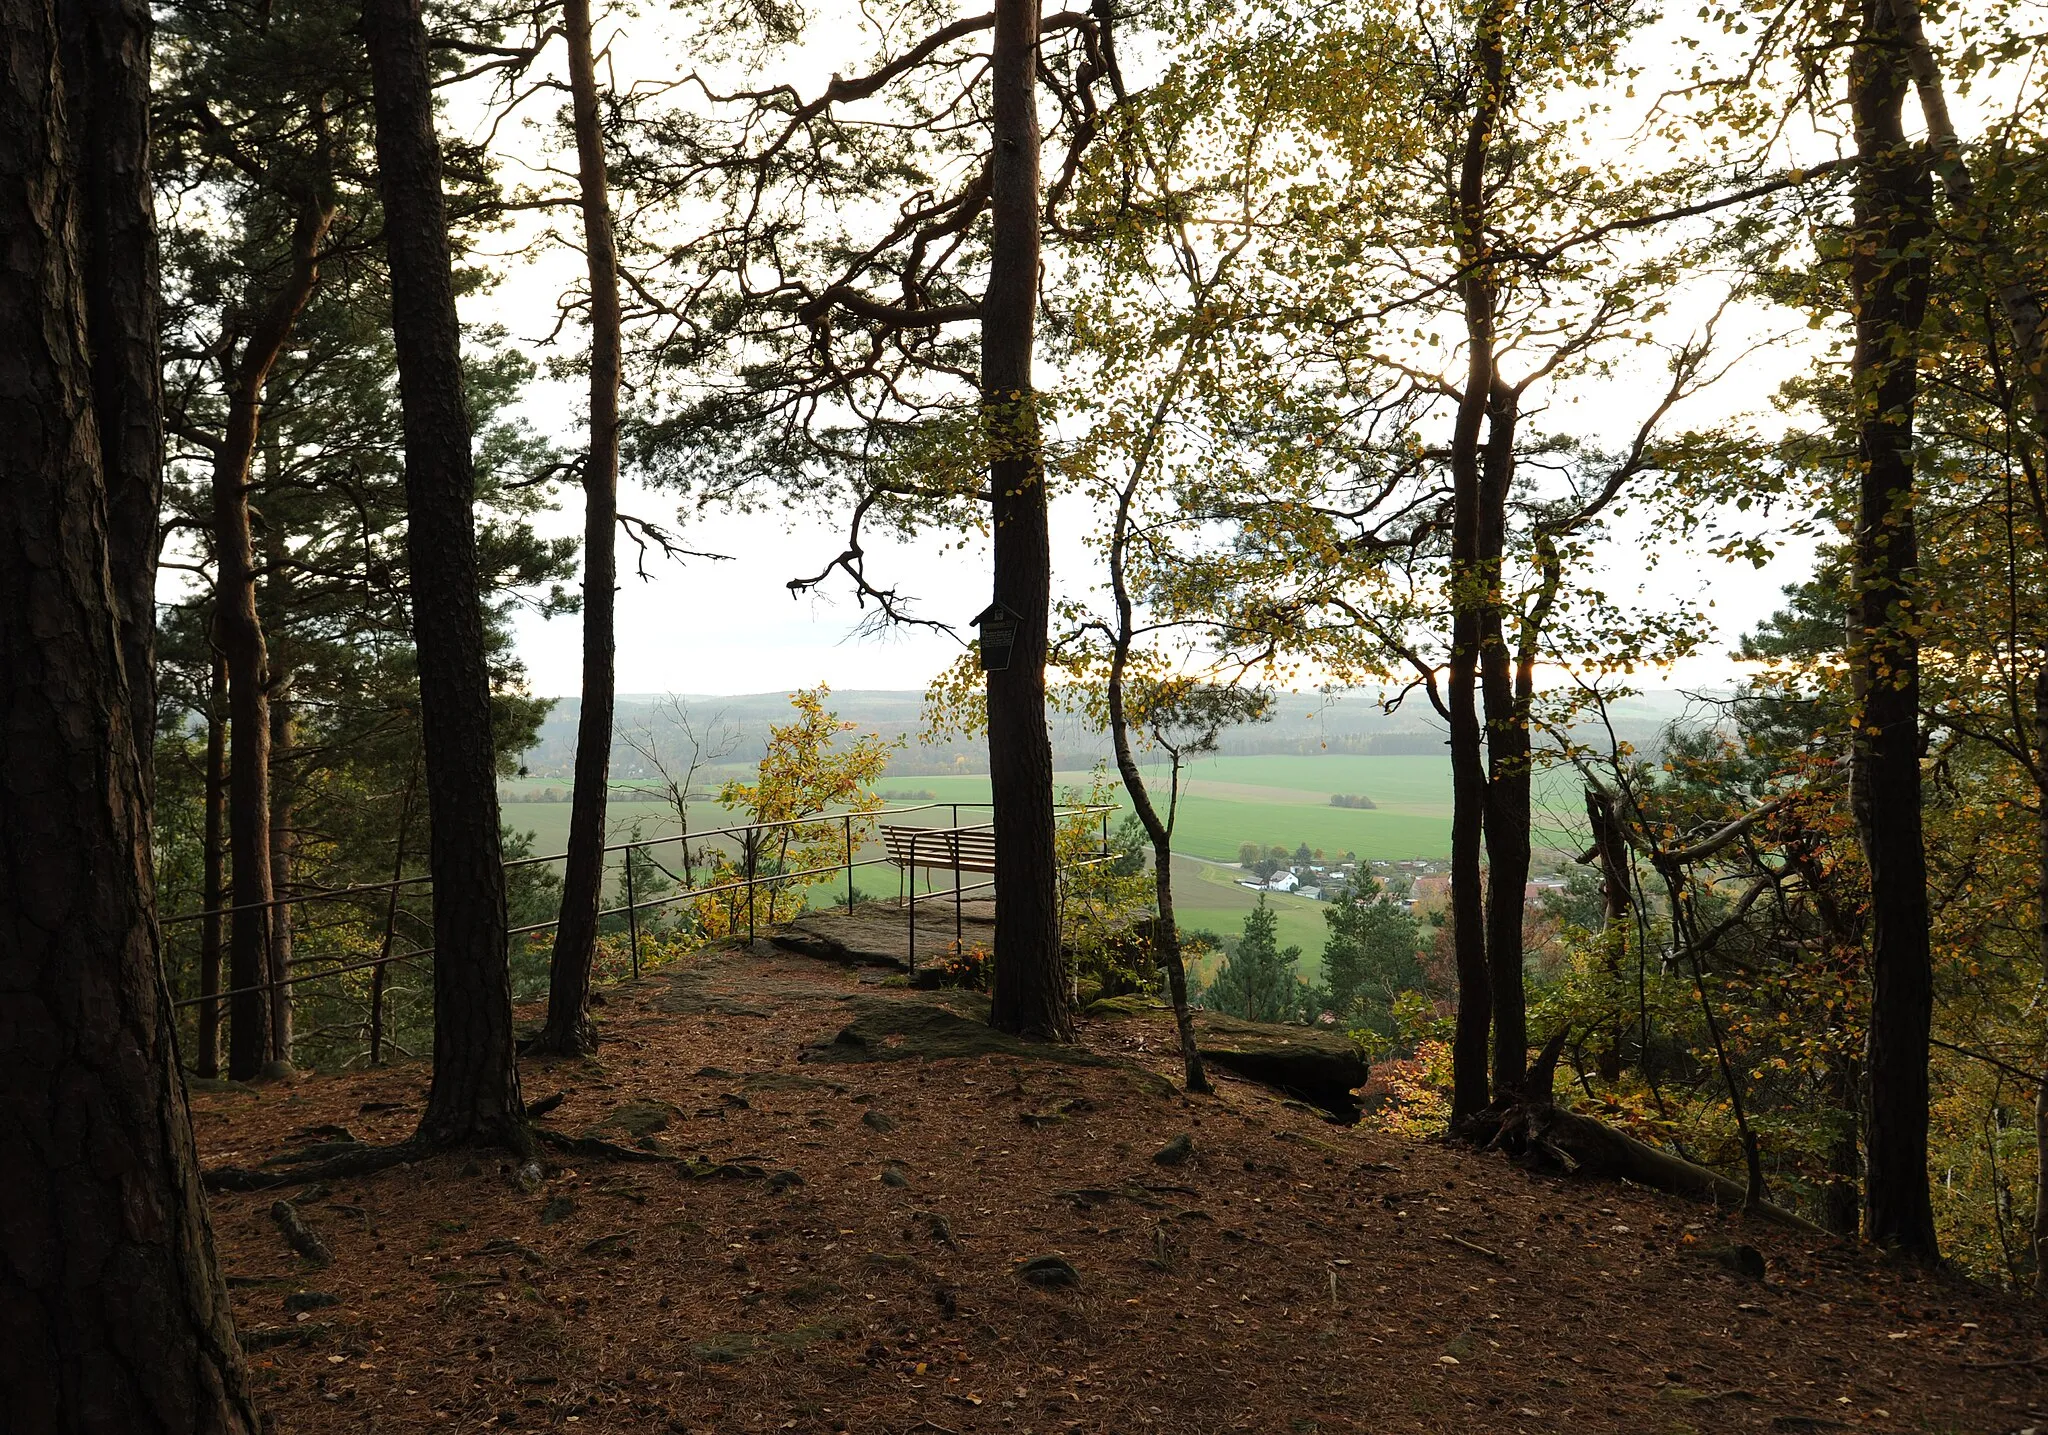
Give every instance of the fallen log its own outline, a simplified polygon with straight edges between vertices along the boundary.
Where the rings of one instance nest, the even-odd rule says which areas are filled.
[[[1741,1211],[1805,1233],[1824,1234],[1819,1227],[1788,1210],[1751,1197],[1744,1185],[1713,1170],[1654,1147],[1596,1119],[1557,1105],[1553,1093],[1555,1066],[1570,1029],[1555,1034],[1530,1069],[1521,1091],[1472,1117],[1455,1133],[1488,1149],[1499,1149],[1523,1164],[1564,1174],[1621,1181]]]

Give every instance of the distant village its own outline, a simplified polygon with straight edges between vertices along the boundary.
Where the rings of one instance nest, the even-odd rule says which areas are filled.
[[[1314,901],[1335,901],[1358,881],[1361,872],[1368,874],[1388,897],[1416,916],[1442,905],[1448,898],[1450,878],[1448,858],[1362,861],[1349,851],[1334,860],[1304,846],[1290,855],[1282,847],[1263,851],[1248,842],[1240,850],[1239,868],[1248,874],[1237,880],[1239,886],[1252,891],[1284,893]],[[1532,876],[1525,889],[1525,901],[1534,904],[1546,893],[1565,890],[1566,882],[1562,876]]]

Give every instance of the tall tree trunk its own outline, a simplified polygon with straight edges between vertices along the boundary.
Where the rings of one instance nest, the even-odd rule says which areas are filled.
[[[2044,1064],[2035,1094],[2036,1180],[2032,1240],[2037,1294],[2048,1297],[2048,1061]],[[2037,820],[2036,929],[2037,951],[2043,967],[2044,980],[2048,980],[2048,782],[2037,785]],[[2048,662],[2036,671],[2034,689],[2035,725],[2034,748],[2036,764],[2048,764]]]
[[[1503,580],[1507,506],[1514,471],[1518,397],[1495,377],[1489,401],[1489,423],[1480,484],[1481,680],[1487,737],[1487,803],[1483,826],[1488,868],[1486,942],[1493,1029],[1492,1078],[1496,1099],[1520,1092],[1527,1063],[1528,1036],[1523,958],[1523,919],[1531,850],[1531,751],[1527,696],[1520,691],[1505,626]]]
[[[1155,957],[1167,972],[1169,993],[1183,1059],[1186,1090],[1195,1093],[1213,1092],[1199,1051],[1190,1008],[1185,960],[1179,935],[1172,882],[1170,829],[1168,842],[1154,842],[1155,879],[1158,914],[1154,938]]]
[[[216,641],[227,665],[230,717],[229,840],[236,901],[229,928],[230,1008],[229,1076],[249,1080],[274,1060],[289,1058],[277,1045],[273,1004],[277,968],[271,826],[270,679],[266,639],[257,600],[257,563],[250,502],[265,385],[317,283],[319,252],[334,214],[332,206],[317,200],[304,203],[293,227],[289,275],[261,307],[233,365],[229,383],[227,422],[213,457],[212,512],[216,575]]]
[[[522,1152],[531,1147],[519,1091],[512,1023],[506,907],[491,709],[474,519],[474,481],[439,146],[433,127],[433,97],[426,32],[417,0],[363,0],[363,27],[372,70],[376,137],[393,299],[393,328],[403,410],[411,599],[419,671],[434,903],[434,1070],[418,1139],[429,1144],[497,1143]]]
[[[228,1074],[235,1080],[251,1080],[273,1057],[266,990],[273,921],[270,838],[268,677],[264,637],[255,600],[254,559],[248,495],[248,448],[254,441],[253,402],[245,406],[241,431],[248,441],[239,466],[230,452],[238,437],[232,416],[227,441],[216,456],[213,479],[213,523],[216,564],[216,637],[228,674],[230,725],[228,832],[235,907],[229,918],[230,1030]]]
[[[996,456],[991,465],[994,600],[1016,616],[1016,640],[1007,669],[988,674],[987,709],[996,868],[996,966],[990,1020],[1000,1030],[1064,1041],[1073,1037],[1071,996],[1060,934],[1051,750],[1045,708],[1051,561],[1043,459],[1032,396],[1035,319],[1039,275],[1040,135],[1035,95],[1040,13],[1036,0],[996,0],[992,55],[991,270],[982,308],[981,384],[984,420]]]
[[[70,0],[56,5],[71,135],[82,142],[78,160],[79,204],[94,407],[102,462],[108,477],[110,537],[117,577],[116,614],[136,733],[155,733],[155,602],[162,459],[156,234],[148,187],[150,128],[147,104],[150,22],[147,7],[132,0]],[[152,791],[153,742],[144,742],[140,754],[144,792]]]
[[[224,922],[218,911],[226,902],[224,831],[228,776],[226,762],[227,684],[224,660],[216,648],[212,655],[208,701],[202,866],[202,910],[211,914],[201,919],[196,1049],[191,1062],[196,1075],[211,1079],[219,1076],[220,983],[222,966]]]
[[[1904,44],[1889,0],[1862,0],[1861,24],[1850,62],[1850,97],[1858,156],[1850,278],[1857,314],[1852,373],[1860,408],[1856,470],[1858,497],[1854,539],[1855,639],[1849,661],[1861,707],[1851,774],[1851,802],[1871,876],[1873,993],[1865,1060],[1866,1236],[1928,1259],[1937,1254],[1927,1175],[1928,1064],[1932,998],[1929,916],[1921,815],[1919,706],[1913,434],[1919,344],[1929,287],[1932,183],[1926,154],[1905,137],[1901,112],[1910,81]]]
[[[1473,48],[1477,80],[1474,107],[1463,145],[1455,195],[1468,368],[1452,441],[1453,526],[1449,573],[1452,628],[1446,692],[1453,780],[1453,809],[1450,900],[1459,995],[1453,1046],[1453,1122],[1472,1116],[1488,1104],[1488,1040],[1493,1004],[1481,870],[1487,786],[1475,687],[1482,643],[1481,619],[1486,589],[1482,551],[1482,429],[1496,376],[1494,356],[1495,287],[1487,262],[1487,167],[1503,96],[1503,4],[1490,4],[1476,22]]]
[[[293,991],[288,982],[293,955],[294,924],[292,907],[284,900],[292,895],[294,854],[292,784],[289,768],[294,740],[295,718],[288,673],[274,675],[270,711],[271,811],[269,825],[272,891],[280,904],[273,908],[272,933],[267,963],[268,1001],[273,1066],[293,1063]]]
[[[0,988],[9,1016],[0,1058],[0,1149],[9,1154],[0,1204],[0,1384],[11,1429],[65,1432],[254,1432],[258,1428],[211,1239],[184,1098],[155,917],[146,757],[155,731],[148,691],[154,625],[146,574],[154,567],[155,455],[131,450],[128,434],[156,432],[155,364],[134,365],[134,345],[152,343],[155,275],[146,151],[126,142],[147,132],[149,11],[131,0],[67,4],[62,46],[51,0],[0,0],[0,234],[0,333],[9,337],[0,372],[0,427],[9,448],[0,497],[0,818]]]
[[[1822,1195],[1822,1227],[1831,1233],[1848,1239],[1858,1235],[1861,1204],[1858,1102],[1859,1075],[1854,1057],[1845,1051],[1835,1059],[1830,1077],[1830,1094],[1844,1123],[1829,1142],[1826,1183]]]
[[[1157,906],[1152,943],[1155,960],[1166,969],[1188,1092],[1212,1092],[1198,1047],[1189,1006],[1185,966],[1174,907],[1171,876],[1172,828],[1156,809],[1131,746],[1124,688],[1131,624],[1131,608],[1123,577],[1120,544],[1113,538],[1111,562],[1113,591],[1120,615],[1120,631],[1107,684],[1107,706],[1113,749],[1120,777],[1153,847]],[[1118,538],[1127,530],[1127,509],[1120,508],[1117,522]]]
[[[272,930],[267,962],[268,1002],[273,1063],[288,1069],[293,1061],[293,989],[289,984],[294,942],[294,913],[288,899],[293,893],[295,776],[293,770],[296,716],[292,694],[293,668],[289,657],[277,658],[273,648],[268,681],[270,730],[268,742],[270,874],[273,896],[279,904],[272,909]],[[293,606],[292,585],[282,522],[270,522],[263,529],[264,576],[261,588],[261,604],[281,625]],[[281,467],[274,439],[266,448],[267,475],[274,481]]]
[[[548,1016],[534,1047],[569,1055],[594,1052],[598,1039],[587,1012],[604,870],[604,844],[614,706],[617,479],[622,337],[615,242],[608,201],[605,151],[594,64],[589,0],[566,0],[564,10],[590,299],[589,443],[583,475],[586,510],[583,599],[583,672],[565,879],[551,966]]]
[[[1633,901],[1626,844],[1609,796],[1595,787],[1587,786],[1584,796],[1593,849],[1587,855],[1600,863],[1604,920],[1601,936],[1600,961],[1604,975],[1618,990],[1621,977],[1621,963]],[[1595,1054],[1595,1067],[1602,1080],[1612,1084],[1619,1079],[1622,1068],[1622,1020],[1618,1018],[1598,1035],[1600,1043]]]

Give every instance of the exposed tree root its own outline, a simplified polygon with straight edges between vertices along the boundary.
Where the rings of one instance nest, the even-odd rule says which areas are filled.
[[[1797,1230],[1819,1234],[1821,1229],[1794,1213],[1766,1202],[1746,1204],[1745,1186],[1714,1171],[1655,1148],[1593,1118],[1542,1101],[1517,1103],[1500,1112],[1481,1113],[1472,1124],[1495,1123],[1493,1134],[1482,1143],[1525,1163],[1567,1174],[1624,1181],[1720,1206],[1731,1207]]]
[[[664,1164],[676,1164],[680,1158],[667,1154],[628,1147],[597,1138],[572,1136],[536,1126],[531,1133],[540,1143],[561,1151],[591,1159],[605,1159],[628,1162]]]
[[[1523,1092],[1495,1104],[1465,1121],[1455,1134],[1485,1149],[1500,1149],[1521,1163],[1563,1174],[1622,1181],[1720,1206],[1731,1207],[1802,1232],[1824,1234],[1820,1228],[1794,1213],[1764,1201],[1751,1201],[1743,1184],[1636,1139],[1596,1119],[1558,1106],[1551,1095],[1556,1063],[1568,1032],[1560,1032],[1549,1042],[1528,1073]]]
[[[434,1154],[433,1148],[414,1140],[387,1146],[362,1145],[356,1150],[284,1169],[217,1168],[202,1173],[202,1183],[208,1191],[254,1192],[368,1175]]]
[[[467,1146],[501,1147],[526,1160],[537,1143],[580,1157],[638,1163],[677,1164],[679,1157],[636,1149],[592,1137],[573,1137],[544,1128],[519,1126],[517,1143],[509,1139],[444,1144],[415,1137],[393,1145],[379,1146],[329,1141],[271,1158],[261,1169],[219,1168],[202,1173],[203,1184],[208,1191],[254,1192],[363,1176]],[[558,1096],[534,1104],[548,1110],[560,1101]]]

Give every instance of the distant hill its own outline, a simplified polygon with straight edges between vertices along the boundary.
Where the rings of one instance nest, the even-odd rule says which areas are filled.
[[[1429,755],[1443,753],[1446,734],[1424,699],[1413,697],[1390,715],[1369,695],[1286,694],[1280,698],[1273,721],[1223,735],[1220,751],[1229,755]],[[887,738],[904,737],[906,745],[890,764],[891,778],[986,773],[986,749],[979,740],[921,744],[921,691],[845,689],[831,693],[830,703],[843,719]],[[693,725],[701,731],[722,727],[729,740],[728,765],[752,767],[763,753],[770,727],[789,718],[787,692],[735,695],[679,695]],[[539,740],[521,759],[528,774],[540,778],[568,778],[572,769],[580,701],[571,696],[558,699],[540,731]],[[1687,713],[1687,699],[1676,693],[1652,693],[1614,705],[1617,733],[1640,747],[1651,747],[1663,726]],[[1111,756],[1106,736],[1075,715],[1053,714],[1052,731],[1056,767],[1063,771],[1085,770]],[[617,700],[616,728],[620,733],[652,732],[666,744],[678,737],[669,694],[621,694]],[[622,740],[613,749],[612,776],[620,781],[649,777],[642,759]]]

